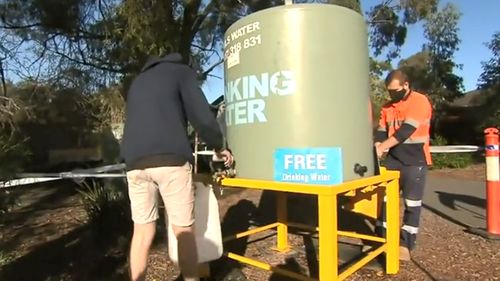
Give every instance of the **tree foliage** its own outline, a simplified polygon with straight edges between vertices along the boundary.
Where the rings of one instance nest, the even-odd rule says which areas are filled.
[[[276,5],[276,1],[242,1],[220,0],[207,1],[195,0],[186,1],[180,0],[158,0],[154,1],[134,0],[125,1],[109,0],[90,1],[86,0],[57,1],[53,0],[7,0],[0,3],[0,22],[4,33],[21,38],[24,45],[29,47],[32,52],[29,56],[38,56],[35,61],[45,74],[45,78],[54,78],[55,72],[72,78],[79,77],[87,89],[93,90],[107,85],[137,72],[147,57],[151,55],[163,55],[176,50],[184,55],[194,54],[205,64],[211,60],[221,46],[223,31],[238,18],[252,11]],[[14,50],[6,50],[6,55],[14,55]]]
[[[220,53],[223,34],[228,27],[238,19],[252,12],[281,4],[283,0],[212,0],[208,1],[194,0],[155,0],[151,1],[139,0],[122,1],[118,0],[69,0],[65,1],[47,0],[5,0],[0,3],[0,30],[7,40],[2,41],[0,48],[4,63],[8,57],[9,73],[14,70],[16,76],[47,81],[56,81],[63,87],[77,87],[90,92],[127,78],[137,73],[147,56],[152,55],[161,55],[174,51],[179,52],[186,56],[192,54],[199,60],[204,69],[201,79],[206,79],[215,66],[221,63]],[[389,48],[387,52],[390,59],[396,56],[406,37],[406,27],[420,20],[436,9],[438,0],[382,0],[376,1],[365,16],[370,28],[370,43],[377,55]],[[343,0],[309,1],[295,1],[297,2],[317,2],[341,5],[362,13],[359,0]]]
[[[429,16],[437,10],[438,0],[404,0],[396,1],[387,0],[380,1],[366,12],[366,18],[369,28],[369,32],[370,46],[375,57],[370,58],[370,80],[372,101],[374,106],[375,119],[376,118],[380,108],[388,99],[382,76],[388,71],[392,69],[391,62],[398,57],[407,37],[407,31],[409,26],[418,22],[426,20]]]
[[[376,56],[380,55],[383,51],[387,49],[387,59],[394,59],[399,55],[400,49],[403,45],[407,36],[407,30],[408,26],[426,18],[437,9],[438,0],[403,0],[397,1],[385,0],[371,8],[367,14],[369,23],[371,27],[370,32],[371,46]]]
[[[5,39],[0,44],[0,60],[15,77],[39,83],[59,92],[65,89],[77,89],[81,94],[102,93],[93,99],[112,101],[103,93],[116,92],[106,90],[111,85],[119,84],[121,89],[126,89],[129,81],[137,73],[148,56],[153,55],[160,56],[174,51],[182,53],[186,57],[192,54],[203,68],[201,79],[205,80],[213,69],[222,62],[221,54],[224,31],[234,22],[247,14],[270,7],[283,4],[283,0],[151,0],[100,0],[96,1],[82,0],[57,1],[53,0],[5,0],[0,3],[0,33]],[[375,115],[386,99],[384,85],[381,77],[390,67],[391,60],[398,56],[401,47],[404,43],[408,26],[424,19],[436,10],[438,0],[379,0],[371,2],[368,11],[361,11],[361,0],[300,0],[295,3],[319,3],[339,5],[353,10],[364,16],[369,29],[369,41],[375,55],[386,57],[381,59],[375,58],[370,59],[370,82]],[[117,103],[111,111],[104,103],[98,111],[94,106],[100,102],[95,102],[90,106],[87,99],[81,99],[78,104],[87,104],[83,111],[94,124],[79,124],[85,128],[102,128],[97,121],[100,117],[102,125],[112,123],[101,118],[117,118],[124,112],[118,108],[123,102],[115,99]]]
[[[500,128],[500,32],[495,32],[491,40],[487,45],[493,55],[491,59],[482,63],[483,71],[480,76],[478,86],[483,90],[486,101],[482,109],[484,115],[487,116],[480,124],[480,130],[492,126]]]
[[[127,88],[127,83],[139,71],[147,57],[152,55],[161,56],[171,52],[179,52],[186,57],[193,55],[203,70],[200,79],[205,80],[222,61],[223,35],[227,28],[237,20],[253,12],[283,4],[283,0],[99,0],[2,0],[0,4],[0,77],[3,83],[3,95],[15,96],[26,102],[28,108],[32,108],[38,122],[57,122],[65,118],[68,126],[80,127],[84,130],[97,130],[118,122],[123,114],[123,99],[116,94]],[[369,43],[374,55],[370,62],[371,87],[375,103],[379,105],[385,101],[385,89],[381,76],[391,68],[391,61],[398,57],[407,36],[408,27],[418,22],[438,21],[453,27],[454,18],[438,12],[438,0],[366,0],[369,6],[366,11],[361,10],[361,0],[300,0],[295,3],[322,3],[339,5],[353,10],[364,16],[369,30]],[[450,89],[452,77],[449,70],[454,68],[443,51],[456,49],[447,45],[453,37],[443,37],[433,25],[428,32],[429,43],[426,50],[430,57],[430,62],[425,64],[426,68],[433,67],[438,78],[428,87],[434,89]],[[23,82],[12,88],[7,87],[9,77]],[[17,113],[20,121],[31,117],[23,113]]]
[[[23,104],[15,98],[0,96],[0,163],[2,163],[0,170],[0,180],[8,179],[13,176],[15,172],[18,172],[20,168],[25,162],[30,153],[25,144],[25,139],[19,131],[15,121],[15,116],[22,111]]]
[[[481,88],[486,88],[494,86],[500,84],[500,31],[494,33],[491,40],[487,45],[492,53],[492,58],[487,61],[483,62],[482,63],[483,72],[480,76],[478,86]]]
[[[455,69],[461,67],[454,62],[454,54],[459,49],[459,45],[461,41],[458,35],[458,23],[460,18],[460,14],[456,7],[451,4],[447,4],[440,10],[430,14],[424,24],[425,36],[427,40],[422,49],[422,51],[400,62],[399,67],[405,70],[409,75],[413,88],[421,91],[429,95],[435,106],[438,110],[444,104],[451,101],[462,94],[463,90],[463,79],[454,73]]]
[[[459,30],[458,25],[461,14],[456,6],[448,2],[438,13],[431,14],[425,25],[425,36],[429,42],[424,46],[424,50],[428,50],[430,54],[430,65],[435,81],[438,81],[436,87],[439,95],[448,101],[452,100],[461,94],[463,90],[463,79],[453,73],[456,68],[462,67],[454,62],[454,53],[459,50],[459,45],[461,41],[458,35]]]

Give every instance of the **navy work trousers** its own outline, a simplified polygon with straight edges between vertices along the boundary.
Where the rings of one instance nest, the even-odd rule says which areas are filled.
[[[385,164],[387,169],[400,171],[400,178],[399,182],[405,207],[403,218],[403,223],[401,228],[400,241],[400,245],[406,247],[411,250],[415,248],[416,242],[416,238],[418,233],[420,220],[421,211],[427,172],[427,166],[407,166],[402,164],[397,161],[389,161]],[[377,233],[382,236],[385,236],[386,220],[386,212],[385,199],[381,209],[381,216],[377,222]]]

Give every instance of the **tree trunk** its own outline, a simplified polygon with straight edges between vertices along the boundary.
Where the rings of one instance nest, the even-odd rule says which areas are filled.
[[[7,97],[7,87],[6,83],[5,74],[3,66],[3,61],[4,60],[0,59],[0,77],[2,85],[3,96],[6,97]]]

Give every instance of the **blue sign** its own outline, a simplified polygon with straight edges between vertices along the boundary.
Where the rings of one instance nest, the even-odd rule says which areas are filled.
[[[279,148],[274,151],[274,181],[285,182],[316,184],[338,184],[343,182],[342,156],[341,149],[337,147],[324,147],[320,148]]]

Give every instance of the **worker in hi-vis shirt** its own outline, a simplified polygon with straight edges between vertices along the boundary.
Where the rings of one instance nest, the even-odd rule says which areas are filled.
[[[384,165],[387,169],[400,171],[400,186],[405,205],[403,220],[400,237],[400,259],[406,261],[411,259],[410,253],[415,247],[418,231],[427,170],[428,166],[432,164],[429,145],[430,135],[430,125],[432,113],[432,108],[431,104],[426,96],[411,89],[407,75],[400,70],[394,70],[388,74],[385,83],[391,99],[382,109],[378,128],[375,138],[375,149],[379,159],[387,151],[387,156],[384,161]],[[381,219],[377,223],[377,230],[380,234],[385,235],[385,205],[382,209]]]

